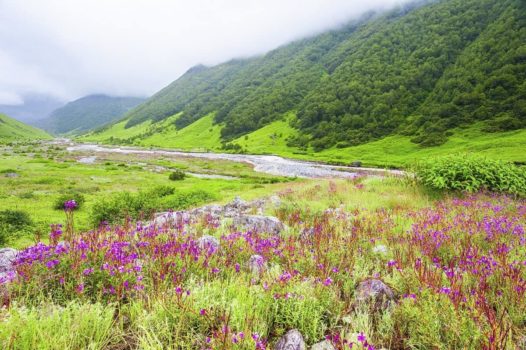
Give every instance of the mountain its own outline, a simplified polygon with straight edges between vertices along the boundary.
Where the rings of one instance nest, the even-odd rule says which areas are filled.
[[[369,13],[341,28],[285,45],[259,57],[233,60],[213,67],[196,66],[142,104],[127,113],[123,121],[90,134],[87,139],[164,146],[175,144],[188,127],[205,117],[212,120],[209,130],[217,129],[226,147],[239,147],[260,130],[273,130],[276,123],[284,123],[286,138],[280,145],[301,152],[315,152],[337,149],[345,150],[389,137],[402,137],[418,147],[430,147],[445,144],[451,136],[465,128],[475,128],[485,138],[497,138],[497,133],[526,128],[526,2],[519,0],[437,0],[412,3],[381,14]],[[268,137],[284,138],[278,130]]]
[[[23,96],[24,103],[20,105],[0,105],[0,112],[10,116],[15,119],[31,125],[37,126],[38,122],[39,121],[49,116],[50,113],[56,109],[64,105],[64,102],[51,96],[40,94],[28,94]]]
[[[0,114],[0,142],[5,142],[21,140],[32,140],[51,139],[51,136],[44,131],[28,125],[7,116],[3,114]]]
[[[39,122],[39,125],[46,130],[56,134],[79,133],[85,132],[91,130],[120,119],[124,114],[134,107],[145,101],[143,98],[131,97],[116,97],[98,94],[94,95],[89,95],[68,103],[64,106],[55,110],[45,119]]]

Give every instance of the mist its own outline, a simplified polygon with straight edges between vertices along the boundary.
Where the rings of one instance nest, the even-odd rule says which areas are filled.
[[[370,10],[384,10],[399,4],[401,0],[200,0],[185,1],[151,0],[23,0],[0,0],[0,104],[14,105],[22,104],[26,94],[43,94],[68,101],[92,93],[126,96],[148,96],[159,90],[198,63],[212,65],[231,59],[261,54],[285,43],[335,27]]]

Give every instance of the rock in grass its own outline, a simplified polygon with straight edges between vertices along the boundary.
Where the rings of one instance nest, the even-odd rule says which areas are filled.
[[[205,236],[200,237],[197,242],[200,249],[204,250],[208,250],[214,252],[220,249],[220,243],[218,239],[212,236],[208,235],[203,235]]]
[[[234,225],[239,227],[243,227],[247,229],[252,229],[261,232],[276,234],[276,235],[280,233],[284,229],[284,225],[278,218],[270,216],[254,215],[242,215],[234,218]]]
[[[305,350],[306,346],[302,335],[299,331],[294,329],[286,333],[283,337],[279,339],[274,348],[274,350]]]
[[[324,340],[324,341],[314,344],[311,348],[311,350],[336,350],[336,349],[332,344],[332,343],[327,340]]]
[[[15,260],[18,253],[18,251],[14,249],[10,248],[1,248],[0,251],[0,281],[3,281],[7,277],[10,272],[14,271],[14,268],[12,264]]]
[[[240,215],[251,209],[251,205],[247,202],[242,199],[238,196],[236,196],[234,200],[223,207],[224,216],[228,217],[232,217],[238,215]]]
[[[389,306],[394,300],[395,296],[392,290],[380,280],[376,279],[368,279],[361,282],[358,286],[355,293],[356,297],[356,302],[369,305],[375,311],[383,310]]]
[[[260,255],[253,255],[249,258],[248,265],[249,269],[253,275],[258,275],[262,273],[266,270],[266,262],[264,258]]]

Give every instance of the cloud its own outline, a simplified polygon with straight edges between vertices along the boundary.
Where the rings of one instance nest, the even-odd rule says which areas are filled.
[[[198,63],[215,64],[237,57],[244,57],[263,53],[289,41],[336,26],[368,10],[384,8],[398,4],[399,0],[164,0],[0,0],[0,68],[3,73],[0,79],[0,96],[11,97],[29,92],[47,93],[64,98],[73,98],[97,92],[119,95],[131,95],[142,96],[152,94],[175,79],[190,67]]]

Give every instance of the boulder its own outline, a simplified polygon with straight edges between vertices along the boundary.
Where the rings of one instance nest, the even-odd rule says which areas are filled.
[[[10,248],[0,248],[0,281],[4,281],[2,280],[7,277],[9,273],[14,271],[13,263],[15,260],[18,253],[18,251],[14,249]]]
[[[169,212],[157,213],[154,219],[150,224],[158,226],[162,226],[166,224],[187,224],[190,220],[190,215],[188,212],[181,211],[177,212]]]
[[[305,350],[306,346],[302,335],[299,331],[294,329],[295,330],[291,330],[278,340],[274,347],[274,350]]]
[[[238,196],[236,196],[233,201],[227,204],[223,207],[223,212],[224,216],[228,217],[232,217],[243,214],[244,213],[251,209],[251,205],[247,202],[242,199]]]
[[[19,174],[14,172],[6,172],[4,176],[8,178],[18,178],[19,176]]]
[[[203,235],[205,236],[200,237],[197,242],[200,249],[214,252],[220,249],[220,243],[218,239],[212,236],[208,235]]]
[[[285,227],[284,225],[278,218],[270,216],[254,215],[243,215],[234,218],[234,225],[239,227],[243,227],[247,229],[253,229],[259,232],[263,232],[275,234],[279,234]]]
[[[362,304],[366,304],[370,306],[374,311],[382,310],[388,307],[394,300],[395,296],[392,290],[385,284],[381,280],[375,279],[368,279],[359,283],[355,293],[356,297],[356,302]]]
[[[311,350],[336,350],[336,349],[332,344],[330,341],[326,340],[323,341],[312,345]]]
[[[352,167],[360,167],[362,166],[362,162],[360,161],[354,161],[349,165]]]
[[[220,205],[207,205],[193,210],[189,213],[193,216],[199,216],[210,215],[214,217],[219,218],[223,213],[223,207]]]
[[[381,254],[383,255],[387,254],[388,250],[388,248],[384,245],[375,245],[377,246],[373,247],[372,252],[377,254]]]
[[[282,202],[279,196],[275,195],[274,195],[270,197],[270,203],[274,206],[272,207],[279,208],[281,206]]]
[[[252,274],[258,275],[265,271],[266,269],[266,262],[264,258],[260,255],[252,255],[249,259],[248,264],[249,270],[250,270]]]

